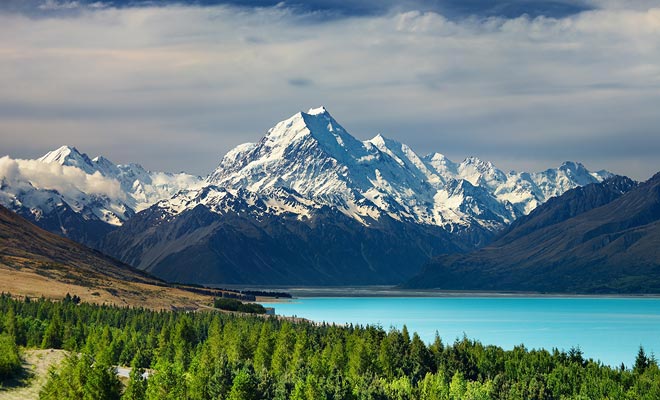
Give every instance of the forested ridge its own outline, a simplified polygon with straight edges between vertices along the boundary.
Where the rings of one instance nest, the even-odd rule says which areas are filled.
[[[59,302],[37,299],[17,300],[3,294],[0,298],[0,344],[11,348],[14,343],[24,347],[68,349],[72,354],[57,371],[53,371],[40,396],[45,399],[414,399],[660,399],[660,372],[653,356],[646,356],[641,348],[634,366],[613,368],[584,358],[578,348],[565,351],[528,350],[522,345],[508,351],[464,338],[447,345],[438,338],[428,346],[416,334],[406,331],[370,326],[334,326],[266,317],[235,315],[211,311],[189,312],[169,312],[78,303],[69,297]],[[114,374],[114,365],[129,365],[134,368],[125,388]]]

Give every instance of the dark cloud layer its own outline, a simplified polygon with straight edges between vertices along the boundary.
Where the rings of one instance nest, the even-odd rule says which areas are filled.
[[[36,15],[46,15],[50,13],[73,13],[85,8],[129,8],[159,6],[188,6],[205,7],[222,5],[249,8],[286,7],[302,13],[319,13],[327,18],[337,18],[355,16],[367,16],[382,15],[393,11],[397,12],[413,10],[437,12],[451,18],[458,18],[469,16],[514,18],[525,14],[531,16],[562,17],[578,13],[595,7],[586,1],[576,0],[503,0],[499,1],[487,0],[365,0],[354,1],[334,0],[292,0],[283,2],[274,0],[109,0],[6,0],[0,4],[0,9]]]
[[[141,2],[48,1],[3,1],[0,14],[0,152],[17,157],[35,157],[63,144],[71,144],[92,155],[103,154],[118,162],[142,161],[148,168],[206,174],[214,167],[225,152],[240,143],[258,140],[270,126],[300,110],[323,105],[354,135],[365,140],[379,133],[411,145],[419,154],[439,151],[456,160],[472,155],[493,161],[503,169],[542,170],[572,159],[585,162],[592,169],[605,168],[644,180],[659,169],[660,144],[660,9],[643,0],[622,3],[612,0],[538,2],[534,1],[484,1],[355,2],[326,1],[274,3],[189,3],[154,7]]]

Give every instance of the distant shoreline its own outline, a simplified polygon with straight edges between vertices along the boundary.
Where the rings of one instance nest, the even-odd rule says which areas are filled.
[[[478,297],[503,298],[528,298],[532,297],[539,298],[659,298],[660,294],[612,294],[556,293],[530,292],[500,292],[478,291],[450,291],[438,290],[402,289],[391,286],[348,286],[334,287],[312,286],[277,286],[243,285],[210,285],[208,287],[221,286],[228,289],[275,291],[290,293],[295,298],[322,297],[409,297],[450,298],[463,297],[467,298]],[[289,300],[284,298],[268,300],[264,298],[261,302],[280,302]]]

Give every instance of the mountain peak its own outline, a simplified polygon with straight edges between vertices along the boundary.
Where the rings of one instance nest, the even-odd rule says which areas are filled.
[[[564,161],[560,167],[561,170],[582,170],[586,169],[583,164],[579,163],[580,162],[568,161]]]
[[[46,163],[56,163],[62,165],[77,167],[88,172],[93,168],[92,162],[86,154],[80,152],[73,146],[64,145],[55,150],[49,152],[37,160]]]
[[[92,158],[92,162],[100,166],[107,167],[116,167],[116,165],[111,161],[103,156],[98,156],[93,159]]]
[[[325,107],[323,106],[319,106],[321,107],[314,108],[310,108],[306,114],[311,115],[321,115],[325,114],[329,115],[329,113]]]
[[[398,145],[398,142],[392,140],[388,138],[387,138],[380,133],[379,133],[371,139],[366,142],[368,142],[374,145],[379,148],[383,147],[387,147],[388,143],[397,143]]]
[[[483,165],[486,163],[483,161],[479,158],[475,156],[469,156],[464,159],[463,164],[470,165]]]
[[[425,156],[424,157],[425,160],[430,161],[445,161],[449,159],[443,154],[438,152],[433,152],[435,153],[430,153]]]
[[[596,172],[590,172],[582,163],[571,161],[565,161],[559,168],[558,170],[561,171],[567,175],[578,181],[580,185],[583,185],[594,179],[599,182],[615,175],[610,172],[605,170],[601,170]]]
[[[599,181],[598,177],[582,172],[577,163],[566,163],[563,171],[552,170],[546,173],[505,175],[493,163],[471,156],[456,164],[440,153],[433,153],[421,159],[409,146],[379,134],[369,140],[361,141],[352,136],[330,115],[325,107],[317,107],[305,112],[301,111],[275,125],[258,143],[241,145],[227,153],[216,170],[207,178],[207,183],[236,190],[242,189],[268,196],[271,188],[287,188],[299,193],[309,201],[336,207],[352,217],[383,215],[433,224],[444,223],[473,224],[468,220],[476,215],[486,229],[495,229],[502,223],[530,211],[538,204],[571,188]],[[362,206],[368,202],[378,211]],[[459,193],[451,188],[463,190],[470,194]],[[451,179],[455,182],[446,187]]]
[[[325,150],[330,152],[334,156],[343,157],[347,147],[354,149],[361,147],[362,143],[350,135],[327,111],[326,107],[312,108],[307,113],[300,112],[281,122],[269,130],[263,140],[263,144],[268,148],[275,151],[282,156],[291,145],[297,146],[310,139],[320,144]]]
[[[652,182],[660,182],[660,170],[659,172],[656,173],[647,181]]]
[[[43,162],[50,163],[56,162],[62,164],[63,164],[68,157],[73,156],[83,156],[74,146],[64,145],[54,150],[50,151],[43,156],[38,159],[38,160]]]

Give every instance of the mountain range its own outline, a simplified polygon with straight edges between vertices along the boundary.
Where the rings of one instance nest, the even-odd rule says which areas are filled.
[[[138,164],[116,165],[101,155],[92,159],[72,146],[63,146],[35,160],[15,160],[7,156],[0,158],[0,204],[47,230],[91,246],[97,246],[102,237],[143,209],[164,198],[168,198],[183,188],[188,189],[202,183],[202,178],[183,173],[174,174],[148,171]]]
[[[92,159],[71,147],[62,147],[37,160],[0,159],[0,203],[49,230],[93,246],[132,265],[168,280],[204,283],[297,284],[393,284],[411,278],[428,259],[441,254],[469,252],[490,242],[497,234],[550,199],[574,188],[600,182],[613,175],[606,171],[589,172],[581,163],[567,162],[557,168],[535,173],[503,172],[490,163],[471,156],[457,164],[438,152],[421,157],[406,145],[379,135],[365,142],[354,138],[323,107],[298,113],[272,127],[259,142],[240,145],[224,155],[218,167],[204,179],[187,174],[152,173],[136,164],[115,165],[102,157]]]
[[[549,198],[577,186],[598,182],[612,174],[604,171],[592,173],[580,164],[567,162],[558,168],[536,173],[504,173],[491,164],[471,156],[458,164],[437,153],[420,157],[407,146],[379,135],[370,140],[360,141],[351,136],[323,107],[296,114],[272,127],[259,142],[241,145],[228,153],[199,189],[181,191],[171,198],[158,202],[106,236],[101,249],[129,263],[163,278],[176,281],[272,284],[340,285],[345,284],[393,284],[409,278],[430,258],[438,254],[470,251],[486,243],[499,231]]]
[[[644,183],[638,184],[625,177],[613,177],[601,183],[574,189],[540,206],[527,216],[520,218],[490,245],[468,254],[452,254],[438,257],[426,265],[421,273],[402,286],[410,288],[430,288],[456,290],[558,292],[581,293],[658,293],[660,286],[660,172]]]

